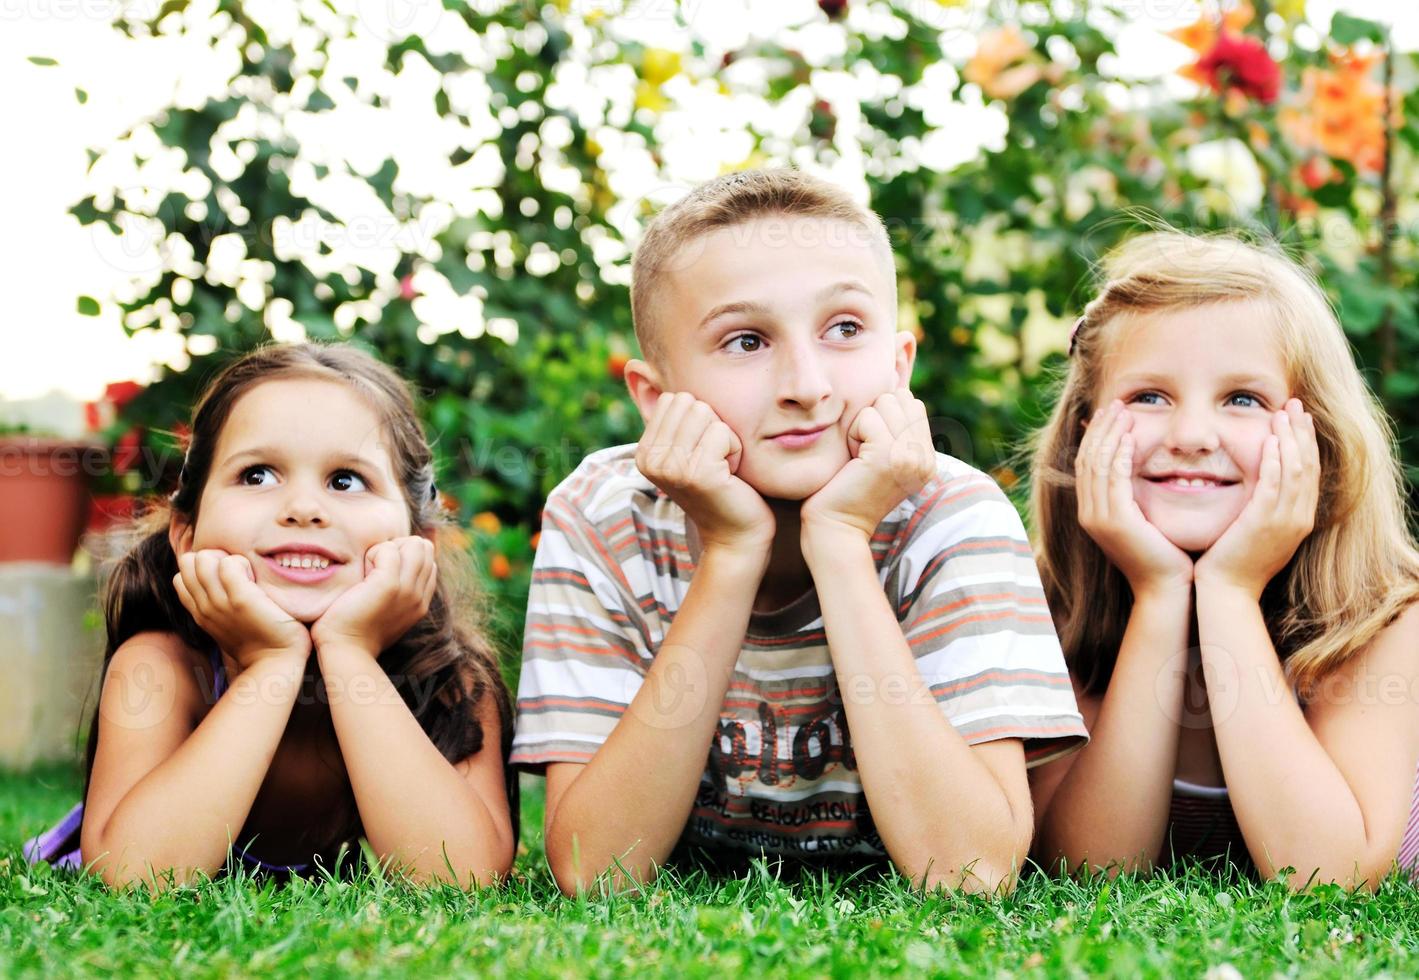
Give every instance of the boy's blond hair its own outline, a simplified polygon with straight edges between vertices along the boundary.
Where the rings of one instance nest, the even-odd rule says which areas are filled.
[[[737,171],[706,182],[658,214],[648,226],[633,259],[631,298],[634,329],[643,355],[654,364],[664,355],[656,298],[664,292],[665,277],[689,262],[683,254],[687,245],[716,230],[739,225],[766,216],[816,218],[844,222],[864,230],[870,243],[881,250],[892,286],[895,309],[895,274],[889,237],[880,216],[856,202],[845,190],[831,183],[794,169]]]
[[[1042,583],[1070,668],[1088,691],[1099,694],[1107,687],[1131,608],[1131,594],[1125,579],[1078,523],[1073,463],[1120,325],[1136,316],[1196,308],[1227,301],[1251,301],[1270,314],[1258,319],[1258,328],[1274,331],[1292,392],[1314,418],[1321,469],[1320,493],[1314,529],[1266,590],[1261,603],[1268,628],[1292,682],[1303,695],[1339,668],[1419,596],[1419,555],[1407,524],[1403,481],[1390,424],[1362,379],[1340,325],[1312,275],[1273,246],[1259,247],[1233,237],[1154,232],[1127,241],[1104,260],[1102,286],[1077,326],[1067,372],[1051,417],[1035,437],[1030,505]]]

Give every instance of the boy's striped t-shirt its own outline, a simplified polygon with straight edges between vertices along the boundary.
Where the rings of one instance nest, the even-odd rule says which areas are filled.
[[[550,495],[533,569],[511,762],[535,772],[554,762],[588,763],[637,693],[690,585],[700,547],[683,511],[638,471],[634,444],[593,453]],[[958,460],[938,454],[938,474],[921,492],[904,500],[879,527],[871,543],[880,578],[921,672],[941,709],[969,744],[1019,737],[1032,765],[1069,752],[1087,740],[1023,526],[1014,508],[990,478]],[[829,650],[815,590],[780,610],[751,615],[682,844],[808,857],[885,856],[859,778],[842,699]]]

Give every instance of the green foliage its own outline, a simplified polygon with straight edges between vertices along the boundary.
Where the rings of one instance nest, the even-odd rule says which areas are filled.
[[[506,530],[473,538],[487,569],[501,556],[497,595],[515,599],[523,590],[543,497],[590,450],[635,439],[640,422],[618,379],[623,358],[634,349],[626,284],[630,238],[663,187],[631,200],[604,168],[607,133],[648,158],[674,184],[661,152],[661,117],[675,109],[675,85],[708,84],[727,94],[804,105],[800,130],[789,142],[745,123],[752,150],[743,165],[775,165],[809,156],[828,166],[860,147],[872,204],[888,221],[898,259],[904,326],[921,338],[914,386],[933,416],[938,446],[996,475],[1009,488],[1020,478],[1008,468],[1027,429],[1041,422],[1069,326],[1090,294],[1090,269],[1108,247],[1155,221],[1190,230],[1238,229],[1276,238],[1321,274],[1364,366],[1403,433],[1419,423],[1419,253],[1396,202],[1413,196],[1412,148],[1419,145],[1413,57],[1393,55],[1389,68],[1403,113],[1397,113],[1383,167],[1346,149],[1308,142],[1295,134],[1316,108],[1307,78],[1330,69],[1333,55],[1385,51],[1383,28],[1362,19],[1338,15],[1318,48],[1294,29],[1294,2],[1243,29],[1281,53],[1282,98],[1267,105],[1233,89],[1179,101],[1159,82],[1131,82],[1113,73],[1118,32],[1133,5],[977,4],[855,0],[871,17],[837,19],[842,51],[811,62],[788,41],[755,41],[731,53],[710,51],[687,22],[684,53],[622,39],[616,18],[571,2],[448,4],[436,31],[373,43],[365,24],[298,4],[278,35],[239,0],[220,0],[216,19],[167,3],[154,21],[121,20],[129,34],[200,32],[239,66],[225,90],[199,105],[174,105],[151,122],[161,144],[184,154],[184,189],[116,189],[81,200],[72,211],[83,222],[125,230],[135,218],[155,222],[164,248],[137,276],[137,297],[121,303],[130,330],[174,329],[188,338],[191,365],[167,374],[124,412],[153,434],[175,430],[204,380],[223,362],[293,324],[311,338],[349,338],[399,367],[423,393],[441,484],[464,515],[492,511]],[[491,160],[502,176],[455,207],[419,185],[400,169],[388,147],[381,163],[313,157],[300,124],[313,116],[386,106],[387,77],[337,77],[327,69],[346,35],[383,46],[389,75],[436,73],[431,115],[453,134],[446,163],[473,184],[478,162]],[[947,169],[930,164],[925,146],[951,138],[950,107],[984,102],[1000,114],[1007,135],[999,145]],[[1255,194],[1197,166],[1194,150],[1238,139],[1259,175]],[[1020,46],[1003,65],[943,65],[943,38],[969,31],[988,49],[1017,37]],[[432,324],[422,310],[425,287],[474,300],[476,308],[456,323]],[[366,213],[337,215],[324,203],[326,182],[355,180],[369,189]],[[331,260],[361,234],[398,250],[394,260]],[[249,284],[213,274],[215,252],[239,242]],[[823,78],[863,78],[854,106],[823,97]],[[291,226],[306,221],[317,239],[305,254],[287,246]],[[854,137],[837,124],[849,112],[861,114]],[[135,153],[127,137],[95,154]],[[634,86],[634,107],[604,79]]]

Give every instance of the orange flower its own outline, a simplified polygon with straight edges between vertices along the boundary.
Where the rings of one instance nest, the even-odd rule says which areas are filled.
[[[540,531],[533,534],[530,540],[530,546],[535,552],[540,542]]]
[[[1009,100],[1016,97],[1047,74],[1044,61],[1015,26],[1011,25],[983,33],[976,52],[962,71],[962,78],[979,86],[988,98]]]
[[[1169,36],[1181,42],[1198,54],[1204,54],[1214,47],[1220,32],[1240,34],[1253,19],[1255,12],[1250,3],[1244,0],[1215,17],[1205,13],[1193,24],[1167,32]]]
[[[509,578],[512,571],[510,561],[505,555],[500,554],[496,554],[491,557],[489,568],[490,574],[495,578],[502,580]]]
[[[1342,51],[1332,56],[1332,69],[1309,67],[1303,72],[1301,90],[1295,104],[1282,110],[1278,118],[1282,130],[1299,149],[1319,151],[1331,157],[1348,161],[1359,170],[1377,173],[1382,169],[1387,135],[1384,117],[1385,93],[1382,85],[1372,77],[1378,56]],[[1396,98],[1393,103],[1397,115],[1399,102]]]
[[[502,528],[499,518],[491,512],[486,511],[478,514],[472,519],[472,523],[475,529],[479,531],[490,535],[498,533]]]

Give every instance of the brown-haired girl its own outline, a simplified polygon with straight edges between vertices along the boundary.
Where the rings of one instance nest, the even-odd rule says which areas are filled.
[[[454,547],[435,547],[443,521],[434,485],[432,458],[409,391],[395,372],[352,346],[268,345],[236,360],[212,381],[195,409],[189,448],[170,506],[149,520],[107,581],[105,681],[89,744],[85,800],[61,825],[26,846],[31,859],[85,867],[110,883],[183,881],[224,869],[231,853],[246,864],[290,872],[325,867],[362,835],[378,859],[415,877],[482,885],[508,873],[514,849],[513,812],[504,766],[512,729],[509,702],[491,645],[477,631],[469,589],[458,589]]]
[[[1075,327],[1064,389],[1036,444],[1031,500],[1041,576],[1092,739],[1083,751],[1033,771],[1038,858],[1049,865],[1144,869],[1181,857],[1229,856],[1271,878],[1290,867],[1295,887],[1318,881],[1373,887],[1396,863],[1410,867],[1419,848],[1419,610],[1419,559],[1405,519],[1400,475],[1388,426],[1357,370],[1339,324],[1313,279],[1280,252],[1227,237],[1205,238],[1159,231],[1127,242],[1104,264],[1105,282]]]

